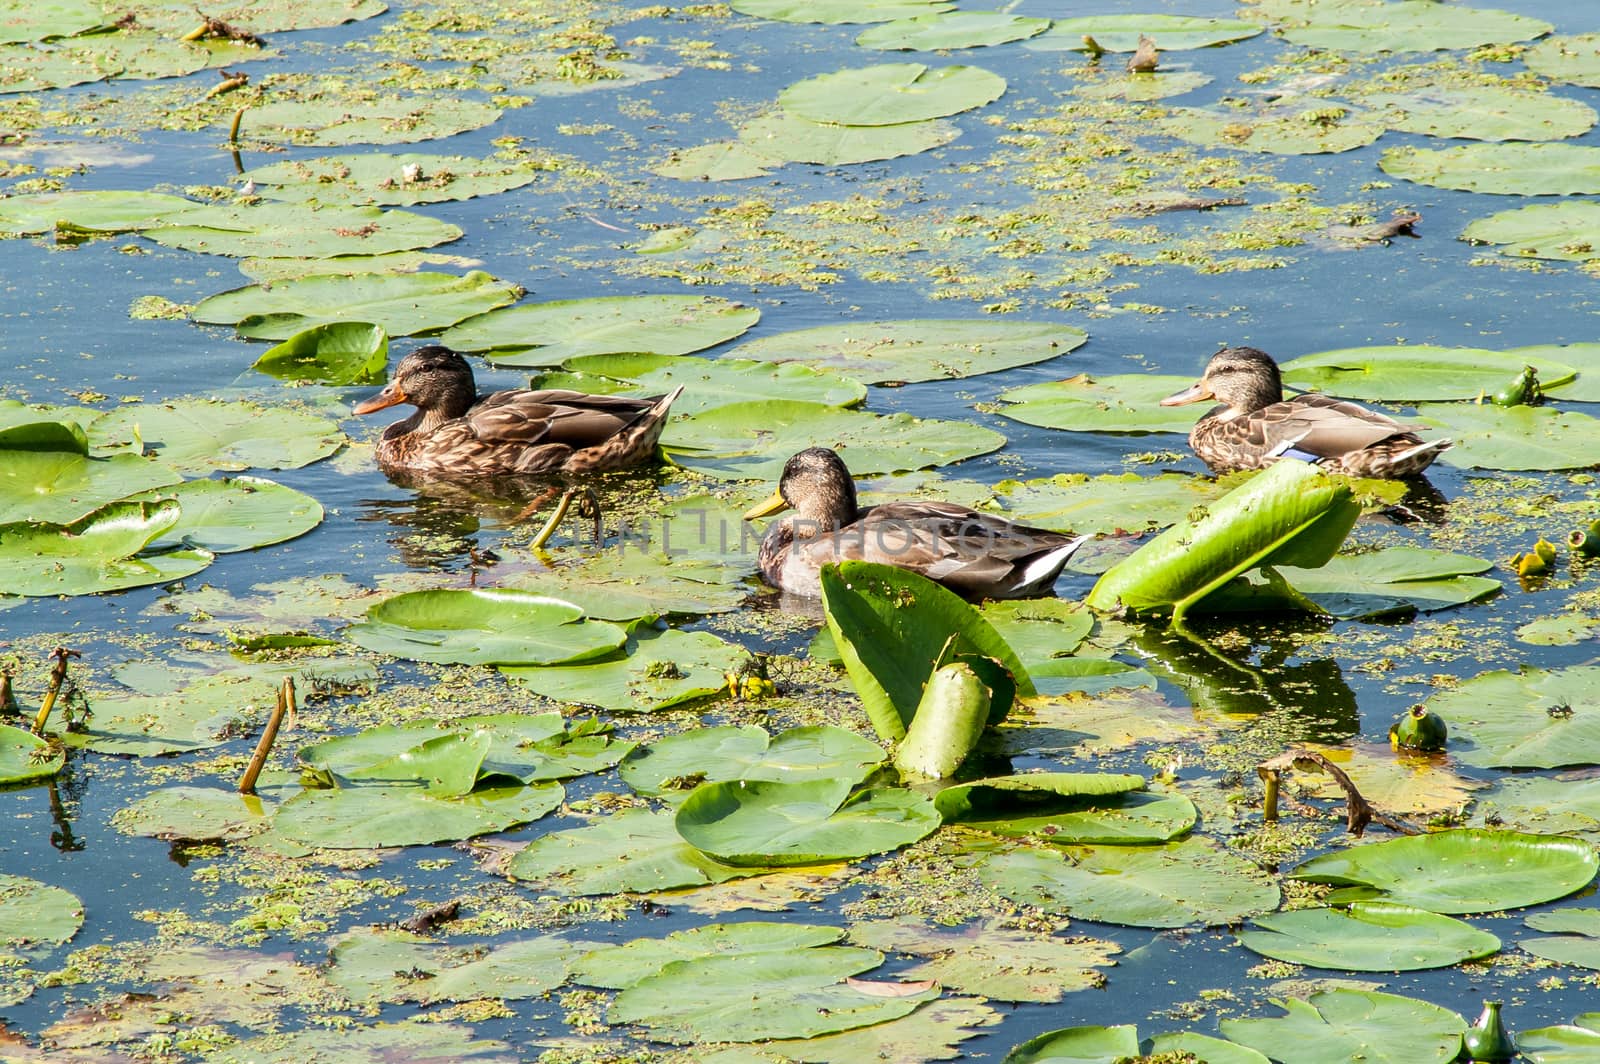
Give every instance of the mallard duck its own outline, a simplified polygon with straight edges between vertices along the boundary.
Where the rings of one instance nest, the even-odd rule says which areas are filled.
[[[1420,473],[1452,443],[1449,439],[1422,440],[1415,432],[1391,418],[1352,402],[1314,393],[1301,394],[1285,400],[1278,366],[1268,354],[1250,347],[1228,347],[1211,357],[1200,382],[1160,402],[1169,407],[1213,398],[1221,402],[1197,422],[1188,437],[1193,451],[1217,473],[1255,469],[1286,455],[1316,462],[1332,470],[1353,476],[1402,477]]]
[[[683,388],[652,398],[628,398],[563,390],[506,390],[479,397],[471,367],[460,353],[434,344],[417,349],[401,360],[386,388],[352,408],[358,416],[406,402],[418,407],[417,413],[386,428],[376,447],[377,462],[384,471],[451,477],[552,473],[585,473],[619,469],[639,464],[653,455],[669,409]]]
[[[747,521],[793,508],[796,515],[774,522],[764,534],[759,553],[760,570],[770,583],[788,592],[811,597],[820,596],[819,571],[824,564],[845,560],[863,560],[896,566],[926,576],[969,598],[1015,598],[1048,593],[1062,569],[1084,538],[1024,526],[952,503],[932,501],[889,502],[861,510],[851,474],[834,450],[813,446],[788,459],[774,495],[743,515]]]

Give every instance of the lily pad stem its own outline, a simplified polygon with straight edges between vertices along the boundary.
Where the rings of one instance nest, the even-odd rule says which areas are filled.
[[[238,789],[241,794],[252,795],[280,727],[286,715],[292,716],[294,709],[294,690],[292,678],[286,677],[278,691],[276,705],[265,727],[249,764],[240,781]]]
[[[54,705],[58,698],[66,677],[69,658],[81,657],[79,652],[59,645],[53,652],[55,663],[51,672],[49,685],[31,730],[34,735],[42,734]]]
[[[530,547],[535,550],[542,549],[564,518],[576,493],[576,489],[567,489],[561,496],[554,512],[530,543]]]
[[[1277,822],[1279,816],[1278,803],[1280,779],[1278,770],[1259,767],[1257,771],[1264,783],[1263,820],[1269,823]]]
[[[236,145],[238,142],[239,133],[244,115],[247,108],[240,107],[237,111],[231,123],[228,142],[231,145]]]

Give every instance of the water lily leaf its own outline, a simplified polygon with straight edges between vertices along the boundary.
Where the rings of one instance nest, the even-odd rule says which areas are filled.
[[[845,983],[845,979],[877,966],[883,958],[877,951],[837,946],[820,946],[790,952],[706,957],[671,962],[659,972],[620,992],[606,1011],[607,1024],[641,1024],[653,1040],[679,1044],[800,1038],[872,1025],[907,1014],[937,995],[936,989],[900,998],[876,997]]]
[[[587,985],[619,990],[632,987],[655,975],[673,962],[722,956],[755,956],[772,953],[782,954],[835,943],[845,935],[842,928],[801,923],[752,921],[729,924],[717,923],[674,932],[662,938],[641,938],[587,952],[573,966],[573,980]]]
[[[812,120],[785,110],[754,118],[739,128],[737,144],[767,167],[795,161],[835,167],[917,154],[952,142],[961,136],[961,128],[953,123],[937,119],[898,122],[884,125],[846,124],[841,122]]]
[[[347,637],[365,648],[411,660],[466,664],[556,664],[591,660],[621,647],[627,637],[623,629],[607,622],[587,620],[580,608],[563,601],[512,590],[474,589],[409,592],[393,596],[368,608],[366,620],[347,629]]]
[[[1094,622],[1094,615],[1079,603],[1047,598],[1041,599],[998,600],[982,604],[979,611],[1027,669],[1070,655],[1091,632]]]
[[[1144,780],[1137,775],[1074,773],[1030,773],[1024,775],[986,779],[947,788],[936,795],[935,804],[946,823],[958,823],[974,829],[1008,837],[1022,837],[1064,845],[1164,843],[1192,830],[1198,815],[1193,803],[1183,796],[1143,792]]]
[[[1544,205],[1536,205],[1500,212],[1472,223],[1462,232],[1461,239],[1471,243],[1500,245],[1496,250],[1505,255],[1563,261],[1586,261],[1600,256],[1594,245],[1600,238],[1600,208],[1586,201]]]
[[[944,117],[985,105],[1000,97],[1006,89],[1005,79],[981,68],[958,65],[930,68],[920,63],[892,63],[821,74],[791,85],[779,93],[778,101],[785,110],[810,121],[861,126],[884,126]]]
[[[310,496],[270,480],[246,476],[191,481],[130,496],[132,502],[174,497],[182,507],[178,522],[147,546],[151,550],[195,545],[215,554],[245,551],[293,539],[312,530],[323,520],[323,506]]]
[[[1256,1049],[1286,1064],[1346,1064],[1354,1059],[1379,1064],[1446,1064],[1460,1053],[1460,1037],[1466,1025],[1454,1012],[1425,1002],[1389,994],[1340,988],[1312,994],[1307,1001],[1288,999],[1278,1002],[1287,1014],[1280,1018],[1224,1019],[1219,1025],[1226,1038]]]
[[[282,99],[248,110],[242,134],[254,139],[327,147],[360,144],[387,144],[408,143],[446,137],[490,124],[498,118],[502,110],[489,104],[444,96],[379,95],[357,101],[344,98],[332,101]]]
[[[617,551],[597,552],[576,566],[518,575],[507,583],[517,588],[562,599],[582,607],[587,615],[600,620],[625,621],[665,614],[715,614],[736,610],[750,595],[739,580],[753,570],[758,538],[740,536],[746,526],[734,527],[735,513],[727,524],[706,527],[708,538],[728,534],[728,564],[688,556],[698,537],[678,537],[667,521],[659,525],[635,524],[621,530]],[[636,544],[627,537],[633,534],[645,535],[665,529],[671,538],[660,550],[653,549],[658,540],[652,538]]]
[[[330,776],[337,786],[371,780],[387,786],[420,786],[430,797],[460,797],[473,789],[492,742],[488,733],[467,733],[450,730],[430,720],[399,725],[380,725],[302,748],[297,755],[303,764]]]
[[[625,657],[568,666],[501,667],[502,674],[546,698],[619,712],[652,712],[706,699],[727,691],[727,674],[749,655],[743,648],[704,631],[687,632],[675,629],[660,631],[646,629],[635,632],[624,648]]]
[[[244,795],[235,790],[185,785],[160,787],[116,813],[112,823],[123,834],[169,840],[212,840],[235,841],[254,836],[268,829],[277,803],[254,795]]]
[[[1073,90],[1075,95],[1090,100],[1123,100],[1129,102],[1150,102],[1188,93],[1213,81],[1212,76],[1193,70],[1162,70],[1146,72],[1124,72],[1086,68],[1076,72],[1082,84]]]
[[[560,371],[540,375],[539,388],[568,388],[595,393],[638,392],[642,394],[662,394],[683,383],[686,392],[673,405],[674,412],[681,415],[752,400],[787,399],[845,407],[859,406],[867,394],[861,382],[793,363],[775,364],[736,358],[713,359],[659,354],[600,354],[567,359]]]
[[[1268,0],[1255,8],[1257,15],[1280,22],[1278,30],[1288,42],[1313,48],[1367,53],[1386,52],[1421,52],[1511,43],[1541,37],[1554,29],[1548,22],[1494,9],[1458,8],[1447,11],[1425,0]]]
[[[678,802],[701,783],[734,780],[798,781],[841,780],[854,784],[864,781],[885,759],[885,752],[876,744],[845,729],[827,725],[791,728],[772,737],[758,725],[702,727],[668,736],[633,750],[619,765],[619,775],[636,793]]]
[[[990,46],[1033,37],[1051,27],[1051,20],[1044,18],[1031,18],[993,11],[953,11],[919,15],[878,25],[859,34],[854,41],[858,46],[882,50],[908,50],[927,51]]]
[[[1323,106],[1309,106],[1304,98],[1287,103],[1262,104],[1251,110],[1208,110],[1196,108],[1175,108],[1159,123],[1162,131],[1192,144],[1274,154],[1305,154],[1338,153],[1363,147],[1377,140],[1387,128],[1379,115],[1333,101],[1317,100]]]
[[[56,37],[69,37],[106,25],[108,21],[102,6],[97,0],[40,0],[40,2],[24,4],[8,4],[0,13],[0,43],[40,41]]]
[[[366,321],[381,326],[393,337],[444,328],[464,319],[513,302],[522,290],[477,270],[461,276],[426,271],[413,274],[331,275],[312,276],[265,285],[252,285],[211,296],[197,304],[192,314],[196,322],[238,325],[241,335],[259,339],[282,340],[315,324],[333,321]]]
[[[1472,575],[1492,569],[1493,562],[1464,555],[1416,547],[1403,546],[1351,555],[1337,555],[1320,568],[1278,567],[1277,571],[1299,592],[1334,617],[1373,617],[1401,611],[1432,611],[1479,600],[1497,592],[1501,585],[1497,580]]]
[[[1006,1057],[1003,1064],[1101,1064],[1134,1058],[1139,1055],[1139,1042],[1135,1025],[1103,1026],[1091,1025],[1065,1028],[1045,1033],[1015,1047]]]
[[[0,404],[0,451],[23,451],[68,452],[80,455],[88,455],[87,436],[82,426],[99,416],[99,412],[81,408],[81,420],[68,408],[33,407],[13,400],[2,400]]]
[[[1252,1049],[1235,1043],[1191,1032],[1180,1032],[1158,1035],[1141,1043],[1141,1051],[1150,1057],[1162,1053],[1190,1053],[1195,1055],[1200,1064],[1270,1064],[1267,1057]]]
[[[1475,399],[1502,389],[1525,364],[1534,366],[1544,387],[1566,389],[1579,372],[1576,366],[1586,359],[1595,345],[1578,345],[1568,348],[1546,346],[1515,348],[1503,351],[1471,348],[1450,348],[1421,345],[1394,345],[1331,350],[1303,356],[1281,364],[1284,383],[1299,389],[1324,392],[1344,398],[1394,403],[1405,402]],[[1558,358],[1569,354],[1571,362]]]
[[[28,596],[79,595],[126,589],[180,579],[206,568],[215,558],[210,552],[198,548],[141,555],[145,548],[177,524],[181,509],[174,500],[158,502],[113,502],[72,523],[18,522],[0,525],[0,584],[8,594]]]
[[[259,34],[328,27],[375,17],[387,10],[386,5],[378,0],[321,0],[315,3],[304,3],[297,0],[224,0],[212,9],[210,16]],[[184,32],[197,25],[192,6],[178,0],[136,0],[125,8],[136,15],[140,25],[160,30]]]
[[[1600,709],[1593,692],[1600,679],[1600,667],[1573,667],[1552,670],[1528,669],[1519,673],[1501,670],[1483,673],[1429,699],[1426,706],[1447,720],[1453,737],[1471,739],[1472,748],[1456,753],[1467,764],[1483,767],[1514,768],[1548,768],[1600,764]]]
[[[1071,431],[1115,432],[1189,432],[1200,413],[1189,407],[1161,407],[1158,402],[1193,383],[1189,377],[1141,374],[1116,375],[1096,378],[1081,373],[1073,377],[1001,391],[998,399],[1008,404],[997,411],[1003,416],[1029,424]]]
[[[122,698],[96,698],[87,732],[66,732],[60,737],[65,744],[105,754],[146,757],[208,749],[235,738],[245,720],[265,718],[275,689],[269,684],[233,676],[200,680],[172,693]]]
[[[481,260],[459,255],[453,255],[432,251],[407,251],[376,255],[352,255],[329,259],[290,257],[247,257],[238,262],[239,271],[253,281],[273,284],[315,276],[348,276],[414,273],[425,269],[439,267],[468,269],[482,264]]]
[[[526,186],[536,180],[541,169],[536,163],[449,155],[374,153],[335,154],[314,159],[294,160],[255,167],[238,176],[238,182],[254,182],[257,193],[274,199],[348,205],[411,205],[464,200]]]
[[[459,239],[463,231],[457,226],[412,212],[374,207],[321,207],[265,201],[253,205],[197,207],[181,216],[181,224],[146,228],[141,235],[159,244],[199,252],[237,257],[259,256],[336,257],[346,255],[373,255],[427,248]]]
[[[797,782],[735,780],[701,785],[684,800],[675,817],[676,828],[688,843],[717,859],[733,865],[786,866],[856,858],[893,851],[928,835],[939,826],[939,818],[928,798],[903,789],[874,789],[851,796],[849,780],[825,779]]]
[[[243,401],[231,402],[197,398],[118,407],[95,421],[89,428],[90,443],[97,453],[118,452],[141,445],[145,453],[180,471],[204,475],[214,470],[233,471],[250,468],[297,469],[335,453],[347,439],[333,421],[309,413]]]
[[[739,357],[771,362],[797,362],[872,384],[894,381],[904,383],[973,376],[1040,362],[1075,349],[1088,340],[1084,331],[1057,323],[921,319],[831,325],[793,331],[748,342],[735,350]]]
[[[0,82],[0,94],[31,92],[120,78],[159,78],[178,77],[211,66],[257,58],[253,55],[220,56],[201,46],[137,31],[113,31],[59,39],[47,43],[0,45],[0,65],[6,69],[6,79]]]
[[[400,1059],[421,1064],[428,1062],[475,1064],[512,1064],[517,1058],[505,1042],[474,1038],[472,1029],[455,1023],[410,1021],[359,1026],[344,1026],[337,1030],[312,1029],[247,1038],[209,1054],[215,1064],[300,1064],[321,1058],[337,1057],[344,1064],[385,1064]]]
[[[930,13],[950,10],[955,5],[944,0],[809,0],[737,0],[729,6],[741,14],[787,22],[839,24],[883,22]]]
[[[377,383],[384,380],[388,356],[388,338],[383,327],[365,322],[347,321],[324,323],[301,331],[268,349],[252,366],[256,370],[278,379],[338,385]]]
[[[1029,42],[1025,47],[1036,50],[1051,51],[1063,50],[1086,51],[1088,47],[1082,39],[1090,35],[1103,50],[1113,52],[1134,52],[1140,36],[1151,36],[1162,52],[1204,48],[1250,38],[1262,33],[1262,26],[1249,22],[1226,19],[1156,14],[1129,14],[1125,15],[1102,15],[1055,19],[1049,32]]]
[[[1112,966],[1120,947],[1111,942],[1091,939],[1070,941],[1004,928],[991,922],[954,930],[937,928],[913,917],[856,923],[850,929],[851,943],[883,951],[931,958],[897,975],[906,982],[930,979],[948,989],[996,1000],[1049,1003],[1061,1000],[1065,993],[1101,986],[1106,976],[1098,968]]]
[[[1600,85],[1600,32],[1549,37],[1528,48],[1521,57],[1529,70],[1553,81],[1595,87]]]
[[[61,944],[71,939],[83,924],[83,904],[77,896],[64,889],[18,875],[0,874],[0,955],[11,959],[16,952]]]
[[[528,304],[496,310],[462,322],[440,334],[439,342],[458,351],[485,351],[496,364],[520,366],[560,366],[565,360],[587,355],[644,352],[666,355],[681,355],[711,347],[743,334],[759,320],[760,311],[723,299],[695,296],[658,295],[609,297]]]
[[[1451,966],[1462,961],[1490,956],[1501,949],[1501,940],[1462,921],[1407,906],[1383,902],[1357,903],[1345,908],[1306,908],[1256,917],[1253,928],[1238,932],[1238,941],[1248,949],[1275,959],[1317,967],[1359,971],[1408,971]]]
[[[1431,817],[1459,812],[1472,802],[1475,793],[1487,785],[1482,781],[1465,779],[1433,755],[1397,751],[1386,742],[1334,746],[1315,744],[1310,747],[1346,773],[1366,799],[1380,809],[1399,816]],[[1291,777],[1296,790],[1323,800],[1342,800],[1345,792],[1331,776],[1300,772]]]
[[[1518,944],[1523,950],[1545,959],[1600,971],[1600,909],[1563,909],[1533,914],[1524,919],[1525,924],[1532,929],[1554,933],[1554,937],[1524,938]]]
[[[949,463],[997,450],[1004,445],[1004,438],[991,430],[964,422],[919,419],[903,412],[887,416],[791,400],[767,400],[720,407],[688,417],[671,418],[660,442],[672,464],[718,479],[750,479],[777,482],[789,456],[810,446],[827,446],[842,452],[855,475],[911,470]]]
[[[525,785],[482,787],[460,798],[432,798],[422,787],[376,786],[304,791],[281,805],[273,822],[273,834],[301,845],[337,849],[361,849],[449,842],[503,830],[539,819],[562,804],[565,789],[554,781]]]
[[[481,775],[497,774],[513,776],[527,783],[543,780],[570,778],[610,768],[636,747],[635,743],[617,741],[592,720],[576,724],[570,731],[560,713],[543,714],[498,714],[469,717],[455,721],[452,726],[489,738],[490,746],[481,768]]]
[[[1578,136],[1594,126],[1597,113],[1586,104],[1549,93],[1514,89],[1498,85],[1471,85],[1467,86],[1429,86],[1407,92],[1367,94],[1360,99],[1364,105],[1382,110],[1392,128],[1427,135],[1483,141],[1546,141]]]
[[[141,191],[104,190],[78,190],[73,191],[26,194],[0,198],[0,232],[18,235],[50,233],[62,224],[84,230],[120,232],[166,224],[201,206],[196,201],[170,194]]]
[[[982,1029],[1000,1024],[1001,1014],[975,998],[946,996],[925,1003],[908,1015],[871,1026],[800,1040],[776,1040],[763,1043],[764,1052],[782,1055],[777,1059],[802,1059],[806,1055],[830,1061],[874,1061],[886,1064],[919,1064],[924,1061],[958,1058],[963,1042],[984,1033]],[[702,1064],[742,1064],[738,1057],[723,1060],[714,1055],[704,1055]]]
[[[464,1001],[482,998],[521,999],[540,996],[566,981],[569,962],[582,948],[552,935],[505,944],[488,951],[443,947],[422,936],[391,928],[362,928],[338,937],[329,951],[328,980],[355,1003]]]
[[[766,175],[774,162],[772,157],[758,153],[739,141],[720,141],[688,148],[674,149],[666,161],[650,167],[650,171],[661,176],[684,181],[715,181],[742,180]]]
[[[1477,808],[1498,817],[1504,826],[1532,832],[1582,834],[1593,838],[1600,834],[1600,777],[1591,773],[1554,777],[1522,776],[1502,779],[1477,803]]]
[[[1600,192],[1600,148],[1561,143],[1490,143],[1463,145],[1436,151],[1405,146],[1386,150],[1380,159],[1380,167],[1388,174],[1425,185],[1478,192],[1524,196],[1586,194]]]
[[[23,521],[66,523],[78,520],[108,504],[141,491],[177,484],[182,479],[178,473],[164,465],[127,454],[95,459],[73,451],[0,450],[0,524]]]
[[[714,860],[686,842],[675,829],[673,813],[630,809],[572,830],[548,833],[536,839],[512,858],[505,871],[513,879],[535,882],[541,891],[554,891],[571,895],[596,895],[667,890],[700,885],[761,873],[762,868],[739,868]]]
[[[1554,470],[1578,468],[1593,464],[1589,457],[1600,447],[1600,419],[1575,411],[1523,405],[1505,408],[1491,403],[1431,403],[1418,406],[1419,420],[1448,434],[1456,443],[1440,460],[1456,467],[1510,470]]]
[[[1255,865],[1230,853],[1209,839],[1194,838],[1155,846],[1071,848],[1070,861],[1060,852],[1021,850],[988,858],[977,868],[983,881],[1006,898],[1080,918],[1139,927],[1168,928],[1197,923],[1220,925],[1278,907],[1278,885]]]
[[[1081,534],[1142,533],[1176,523],[1201,506],[1209,505],[1226,494],[1233,484],[1176,474],[1142,477],[1136,474],[1090,476],[1066,473],[1029,481],[1005,480],[994,486],[996,495],[1006,508],[1006,516],[1022,523]]]
[[[45,740],[21,728],[0,724],[0,785],[12,784],[50,777],[61,771],[65,763],[64,751],[53,750]]]
[[[1575,1023],[1522,1031],[1516,1037],[1517,1049],[1533,1064],[1593,1064],[1600,1059],[1600,1011],[1577,1016]]]
[[[1580,889],[1593,879],[1600,861],[1592,846],[1570,838],[1478,829],[1455,829],[1428,835],[1401,837],[1315,857],[1295,868],[1291,878],[1346,887],[1328,896],[1331,903],[1377,898],[1444,914],[1487,912],[1551,901]]]

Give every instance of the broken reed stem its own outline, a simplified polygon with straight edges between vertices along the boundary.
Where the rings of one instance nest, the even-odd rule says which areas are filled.
[[[243,73],[225,73],[222,81],[206,93],[204,99],[208,100],[247,85],[249,81],[248,75]],[[242,108],[235,120],[235,135],[229,139],[236,139],[237,122],[242,114]]]
[[[576,493],[576,489],[569,489],[563,493],[555,510],[542,529],[538,532],[529,545],[531,549],[542,549],[554,533],[566,514]]]
[[[230,129],[228,143],[235,146],[238,142],[238,137],[244,115],[247,108],[242,107],[237,110],[232,122]]]
[[[208,33],[210,29],[210,21],[206,20],[194,29],[183,35],[179,40],[183,42],[196,42],[204,38]]]
[[[15,697],[12,687],[12,673],[10,667],[0,668],[0,716],[22,716],[21,709]]]
[[[63,686],[66,676],[69,658],[79,657],[80,653],[63,646],[59,646],[52,652],[56,662],[52,669],[48,688],[31,729],[33,735],[42,735],[50,714]]]
[[[286,677],[278,690],[276,703],[245,772],[240,781],[238,789],[241,794],[253,794],[259,778],[286,713],[293,712],[294,690],[292,679]]]
[[[1278,803],[1280,777],[1276,771],[1262,770],[1261,775],[1264,785],[1263,820],[1268,823],[1277,822],[1279,815]]]

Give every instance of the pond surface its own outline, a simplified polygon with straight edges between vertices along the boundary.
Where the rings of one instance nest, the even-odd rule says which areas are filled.
[[[759,324],[703,357],[813,326],[923,319],[1053,323],[1088,333],[1082,347],[1005,370],[868,389],[865,410],[974,424],[1004,436],[1004,446],[892,484],[858,467],[871,487],[1034,513],[1008,483],[1068,473],[1206,476],[1179,433],[1064,432],[1003,417],[1002,392],[1077,376],[1196,375],[1220,345],[1255,345],[1284,360],[1335,349],[1411,345],[1491,349],[1595,343],[1596,288],[1579,229],[1558,235],[1569,255],[1503,254],[1456,239],[1469,224],[1520,206],[1589,201],[1600,189],[1575,163],[1570,196],[1492,194],[1412,182],[1379,169],[1385,151],[1475,143],[1387,126],[1370,144],[1338,152],[1254,152],[1171,135],[1185,107],[1284,107],[1301,126],[1351,126],[1374,92],[1420,93],[1466,111],[1452,91],[1491,80],[1600,108],[1600,91],[1530,72],[1516,33],[1443,52],[1315,51],[1271,31],[1213,48],[1162,51],[1160,71],[1209,77],[1190,92],[1142,104],[1092,95],[1122,82],[1125,56],[1007,44],[943,52],[875,51],[853,43],[866,26],[779,22],[711,5],[676,9],[574,2],[507,9],[415,2],[342,26],[262,33],[277,54],[243,63],[250,85],[212,98],[213,72],[0,95],[0,198],[67,190],[151,190],[229,203],[241,169],[335,153],[421,152],[532,163],[536,179],[506,192],[403,208],[461,228],[431,270],[485,273],[526,290],[522,303],[641,295],[704,295],[760,310]],[[1218,1020],[1280,1015],[1272,1000],[1342,984],[1421,999],[1472,1019],[1483,999],[1504,999],[1514,1028],[1548,1027],[1600,1009],[1594,967],[1540,960],[1518,949],[1529,911],[1593,909],[1592,887],[1554,904],[1468,919],[1504,943],[1492,960],[1406,974],[1295,967],[1243,949],[1228,926],[1154,930],[1071,916],[1071,905],[1031,905],[974,872],[1000,842],[948,827],[896,854],[673,893],[577,896],[552,881],[507,879],[504,851],[644,802],[610,769],[567,777],[564,806],[533,822],[468,844],[312,851],[291,841],[169,841],[124,833],[112,819],[164,787],[235,787],[272,700],[257,676],[225,709],[238,723],[191,750],[131,757],[74,748],[54,780],[5,790],[0,875],[26,877],[76,894],[84,924],[67,942],[0,949],[0,1019],[7,1033],[71,1059],[280,1059],[313,1051],[310,1043],[239,1043],[271,1033],[360,1028],[361,1059],[379,1059],[391,1024],[435,1039],[407,1058],[466,1059],[473,1037],[487,1060],[711,1059],[711,1041],[612,1015],[593,978],[427,1003],[324,981],[321,969],[339,936],[461,901],[435,941],[483,949],[558,933],[573,944],[620,943],[725,921],[777,920],[849,928],[889,958],[865,978],[897,980],[919,950],[873,942],[860,925],[896,916],[973,933],[983,919],[1055,944],[1081,936],[1107,952],[1051,973],[1056,992],[1007,998],[991,970],[941,975],[945,995],[883,1036],[902,1060],[990,1057],[1054,1028],[1101,1023],[1218,1035]],[[762,588],[735,518],[773,486],[665,467],[597,482],[613,546],[596,552],[583,520],[568,521],[542,557],[524,548],[539,521],[518,515],[536,488],[468,491],[394,484],[376,470],[370,444],[386,417],[351,419],[348,408],[376,386],[286,385],[250,368],[268,345],[182,316],[204,298],[251,283],[239,261],[123,233],[62,233],[0,242],[0,399],[118,411],[196,397],[259,402],[264,422],[291,408],[334,420],[350,440],[333,456],[294,467],[248,469],[316,499],[324,519],[298,539],[216,557],[200,574],[114,593],[0,599],[0,652],[25,707],[37,706],[57,644],[81,651],[70,672],[101,726],[132,693],[189,692],[223,669],[276,666],[299,677],[303,713],[272,754],[264,797],[293,795],[297,750],[371,725],[495,713],[590,715],[577,692],[551,700],[487,667],[402,661],[343,634],[385,593],[533,585],[547,566],[605,576],[629,556],[618,523],[655,528],[677,499],[714,523],[689,538],[693,577],[738,589],[731,605],[671,611],[669,625],[770,655],[776,696],[638,713],[600,713],[622,741],[649,743],[700,725],[835,725],[872,735],[844,674],[807,656],[822,610]],[[1386,732],[1404,710],[1491,669],[1564,669],[1592,662],[1600,609],[1592,566],[1564,542],[1597,517],[1598,438],[1577,424],[1566,461],[1435,464],[1426,491],[1374,501],[1349,538],[1356,551],[1415,544],[1483,558],[1499,593],[1440,611],[1351,621],[1284,613],[1192,620],[1198,644],[1106,619],[1080,652],[1141,669],[1126,686],[1095,676],[1009,728],[989,775],[1040,770],[1161,774],[1199,809],[1197,836],[1220,841],[1273,875],[1348,844],[1335,791],[1317,789],[1276,828],[1262,826],[1257,763],[1308,742],[1346,766],[1377,806],[1419,824],[1491,826],[1600,839],[1599,758],[1508,766],[1457,740],[1447,756],[1396,762]],[[846,66],[971,64],[1005,77],[1004,96],[942,117],[960,136],[920,153],[844,165],[772,161],[761,176],[717,181],[662,176],[692,148],[729,141],[793,84]],[[348,106],[365,91],[420,93],[430,114],[459,99],[504,108],[480,128],[417,143],[294,146],[255,119],[277,101]],[[1253,4],[1105,1],[1089,10],[1020,2],[1005,13],[1038,19],[1145,13],[1267,22]],[[1559,36],[1600,32],[1589,3],[1507,0],[1497,9],[1549,22]],[[1132,537],[1111,535],[1056,586],[1060,599],[1079,601]],[[715,1060],[861,1060],[862,1044],[791,1043],[765,1057],[746,1045]],[[333,645],[250,656],[228,638],[311,632]],[[562,55],[653,76],[577,82],[554,73]],[[1542,537],[1561,547],[1549,574],[1520,579],[1509,560]],[[1550,695],[1591,734],[1600,700],[1583,681]],[[1548,778],[1581,796],[1519,804],[1504,785]],[[531,370],[473,359],[482,389],[523,386]],[[1420,215],[1411,232],[1371,241],[1349,234],[1404,211]],[[1540,354],[1600,374],[1600,348]],[[1149,208],[1173,195],[1238,202],[1205,210]],[[644,597],[683,591],[653,569]],[[225,142],[237,108],[246,108],[237,155]],[[1531,164],[1526,187],[1568,164]],[[1290,905],[1315,888],[1282,880]],[[395,336],[389,365],[420,341]],[[1594,413],[1554,389],[1556,409]],[[1600,149],[1593,129],[1560,142]]]

